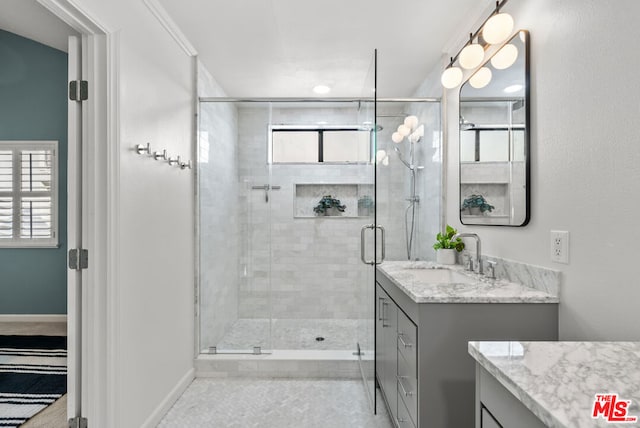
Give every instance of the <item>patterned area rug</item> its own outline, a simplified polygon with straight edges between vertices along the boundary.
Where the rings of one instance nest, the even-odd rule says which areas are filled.
[[[0,427],[18,427],[66,393],[67,387],[67,338],[62,336],[0,336]]]

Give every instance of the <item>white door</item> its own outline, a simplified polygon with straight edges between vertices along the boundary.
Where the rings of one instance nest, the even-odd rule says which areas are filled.
[[[83,275],[83,270],[74,269],[68,266],[67,308],[68,316],[68,373],[67,382],[68,386],[67,407],[68,418],[81,417],[82,398],[83,312],[83,295],[82,291]],[[82,102],[68,99],[68,233],[67,237],[68,249],[71,251],[83,248],[82,243],[82,143],[83,137],[82,114]],[[69,39],[68,64],[69,82],[82,80],[82,43],[80,38],[72,36]]]

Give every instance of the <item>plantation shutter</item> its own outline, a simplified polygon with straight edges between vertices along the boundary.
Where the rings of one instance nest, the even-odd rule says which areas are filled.
[[[0,246],[6,247],[37,246],[57,246],[57,142],[15,142],[0,142]]]

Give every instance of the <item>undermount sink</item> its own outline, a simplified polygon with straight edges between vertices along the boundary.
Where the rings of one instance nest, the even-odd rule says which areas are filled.
[[[428,283],[441,284],[445,283],[458,284],[466,284],[477,283],[478,280],[453,270],[447,269],[410,269],[412,276],[418,281]]]

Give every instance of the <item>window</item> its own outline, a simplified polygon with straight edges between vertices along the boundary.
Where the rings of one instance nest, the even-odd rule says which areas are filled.
[[[371,161],[371,131],[352,128],[343,129],[273,129],[271,136],[271,157],[270,162],[275,163],[363,163]]]
[[[460,135],[460,162],[497,162],[520,161],[524,161],[524,129],[518,128],[511,128],[506,127],[502,128],[495,127],[493,128],[479,128],[467,130],[461,130]]]
[[[0,141],[0,247],[53,247],[58,245],[58,212],[58,180],[57,141]]]

